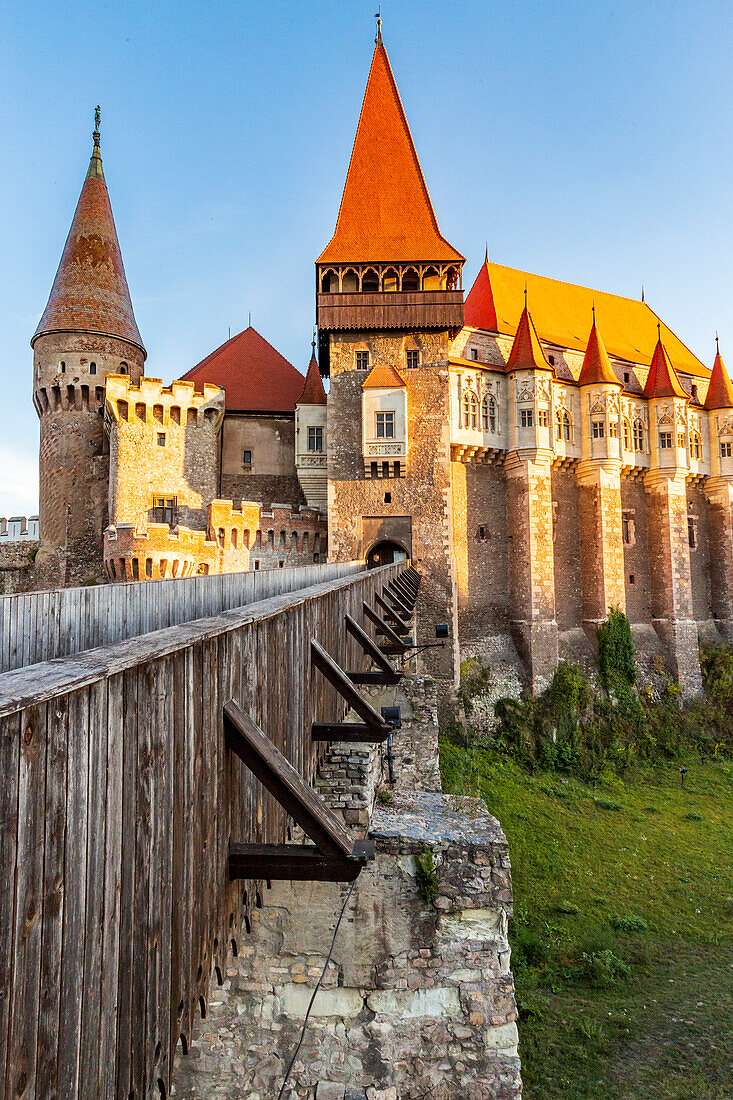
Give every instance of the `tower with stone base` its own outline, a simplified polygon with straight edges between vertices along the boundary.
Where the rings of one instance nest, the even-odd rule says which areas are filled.
[[[424,575],[419,619],[426,643],[436,621],[449,624],[451,641],[445,649],[430,650],[432,672],[449,681],[455,676],[457,661],[451,515],[448,363],[450,342],[463,323],[462,267],[465,259],[440,233],[384,45],[378,34],[334,236],[316,262],[320,370],[331,378],[328,400],[328,515],[330,556],[338,561],[362,557],[391,560],[390,554],[408,554]]]
[[[46,308],[32,339],[34,404],[40,420],[39,503],[41,548],[37,557],[38,587],[54,587],[93,582],[103,578],[103,533],[108,521],[109,459],[103,420],[105,381],[107,374],[127,374],[136,385],[143,371],[146,353],[136,324],[102,166],[97,113],[90,164]]]

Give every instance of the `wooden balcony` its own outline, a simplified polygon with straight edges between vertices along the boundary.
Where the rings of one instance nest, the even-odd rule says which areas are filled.
[[[356,330],[370,331],[385,329],[447,329],[458,331],[464,324],[463,289],[404,292],[344,293],[318,293],[317,298],[317,325],[323,331]]]

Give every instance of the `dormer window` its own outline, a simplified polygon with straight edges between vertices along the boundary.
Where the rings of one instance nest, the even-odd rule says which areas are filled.
[[[624,383],[626,385],[628,385],[630,381],[630,372],[626,371],[625,371],[623,375]]]
[[[376,412],[375,416],[376,420],[376,439],[390,439],[394,438],[395,430],[395,415],[393,411],[384,411],[382,412]]]

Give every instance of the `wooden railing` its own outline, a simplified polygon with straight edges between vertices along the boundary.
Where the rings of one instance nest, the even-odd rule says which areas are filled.
[[[362,562],[318,564],[257,571],[115,585],[92,586],[4,596],[0,596],[0,673],[61,656],[65,656],[213,614],[325,581],[352,575],[364,567]]]
[[[223,976],[228,952],[238,948],[241,927],[265,886],[261,883],[228,879],[230,841],[283,844],[290,838],[287,814],[225,745],[222,709],[233,698],[308,782],[313,779],[323,745],[312,738],[312,722],[336,722],[344,717],[343,699],[309,662],[312,638],[344,668],[365,668],[364,648],[347,628],[346,614],[364,626],[363,601],[373,604],[378,591],[406,567],[401,562],[66,658],[0,674],[0,1096],[9,1098],[84,1097],[144,1100],[168,1095],[175,1044],[188,1048],[195,1012],[205,1012],[211,973]]]

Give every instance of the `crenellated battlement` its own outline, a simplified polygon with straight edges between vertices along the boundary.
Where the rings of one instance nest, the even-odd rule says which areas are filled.
[[[161,379],[142,377],[138,385],[134,385],[128,375],[108,375],[106,382],[106,411],[109,417],[118,423],[136,421],[152,425],[156,422],[165,425],[192,427],[208,425],[218,432],[224,415],[224,390],[217,385],[204,384],[203,392],[197,391],[193,382],[185,381],[175,381],[169,386],[164,386]]]

